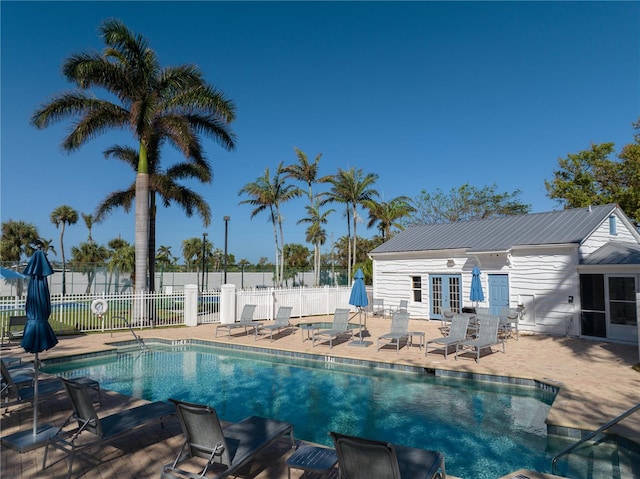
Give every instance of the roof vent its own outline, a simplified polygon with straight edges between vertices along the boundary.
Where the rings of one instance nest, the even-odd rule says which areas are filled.
[[[591,205],[588,205],[588,212],[590,213],[592,212],[592,208]]]

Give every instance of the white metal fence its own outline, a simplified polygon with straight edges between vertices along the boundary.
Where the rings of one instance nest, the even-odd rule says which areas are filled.
[[[57,334],[126,329],[130,325],[137,328],[148,327],[176,326],[185,324],[185,291],[180,291],[173,293],[133,293],[92,295],[51,295],[52,311],[49,321]],[[331,314],[338,307],[347,307],[351,288],[345,287],[329,287],[311,288],[302,287],[287,289],[271,289],[241,290],[236,292],[236,310],[240,311],[245,304],[257,304],[255,320],[273,319],[279,305],[293,306],[292,317],[298,317]],[[206,291],[198,294],[198,324],[220,322],[220,291]],[[4,332],[10,316],[25,315],[25,297],[0,297],[0,322]],[[97,299],[104,300],[108,307],[104,314],[99,315],[92,311],[92,304]],[[143,308],[141,314],[134,314],[133,309],[138,304]]]

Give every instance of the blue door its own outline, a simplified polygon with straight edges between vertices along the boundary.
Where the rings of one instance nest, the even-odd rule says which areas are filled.
[[[509,288],[508,275],[498,274],[488,274],[489,300],[489,314],[498,316],[502,307],[509,307]]]
[[[461,275],[430,275],[430,319],[442,319],[442,309],[452,309],[450,310],[458,314],[461,310],[462,299],[461,294]]]

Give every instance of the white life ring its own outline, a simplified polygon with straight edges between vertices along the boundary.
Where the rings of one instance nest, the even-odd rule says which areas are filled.
[[[92,313],[99,316],[103,315],[107,312],[108,308],[108,304],[106,300],[102,299],[96,299],[92,301],[91,305],[91,309]]]

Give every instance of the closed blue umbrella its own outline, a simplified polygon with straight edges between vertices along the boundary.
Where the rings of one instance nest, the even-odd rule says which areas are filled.
[[[30,278],[27,291],[26,306],[26,312],[27,320],[21,345],[27,352],[35,353],[34,370],[34,399],[33,406],[34,410],[33,433],[34,439],[37,434],[38,398],[38,383],[39,361],[38,354],[55,346],[58,342],[57,338],[48,321],[51,311],[51,300],[48,287],[47,276],[53,274],[53,270],[44,252],[36,250],[23,273]]]
[[[475,266],[472,271],[472,278],[470,292],[470,300],[477,303],[478,302],[484,301],[484,295],[480,278],[481,271],[479,267]]]
[[[352,286],[349,302],[349,304],[358,307],[364,307],[368,305],[368,299],[364,282],[364,275],[360,267],[356,272],[354,276],[355,280]]]
[[[349,304],[358,307],[359,311],[359,320],[360,340],[351,342],[348,344],[355,346],[367,346],[372,343],[362,340],[362,311],[364,307],[368,305],[368,299],[364,282],[364,274],[359,267],[354,276],[354,280],[350,295]]]

